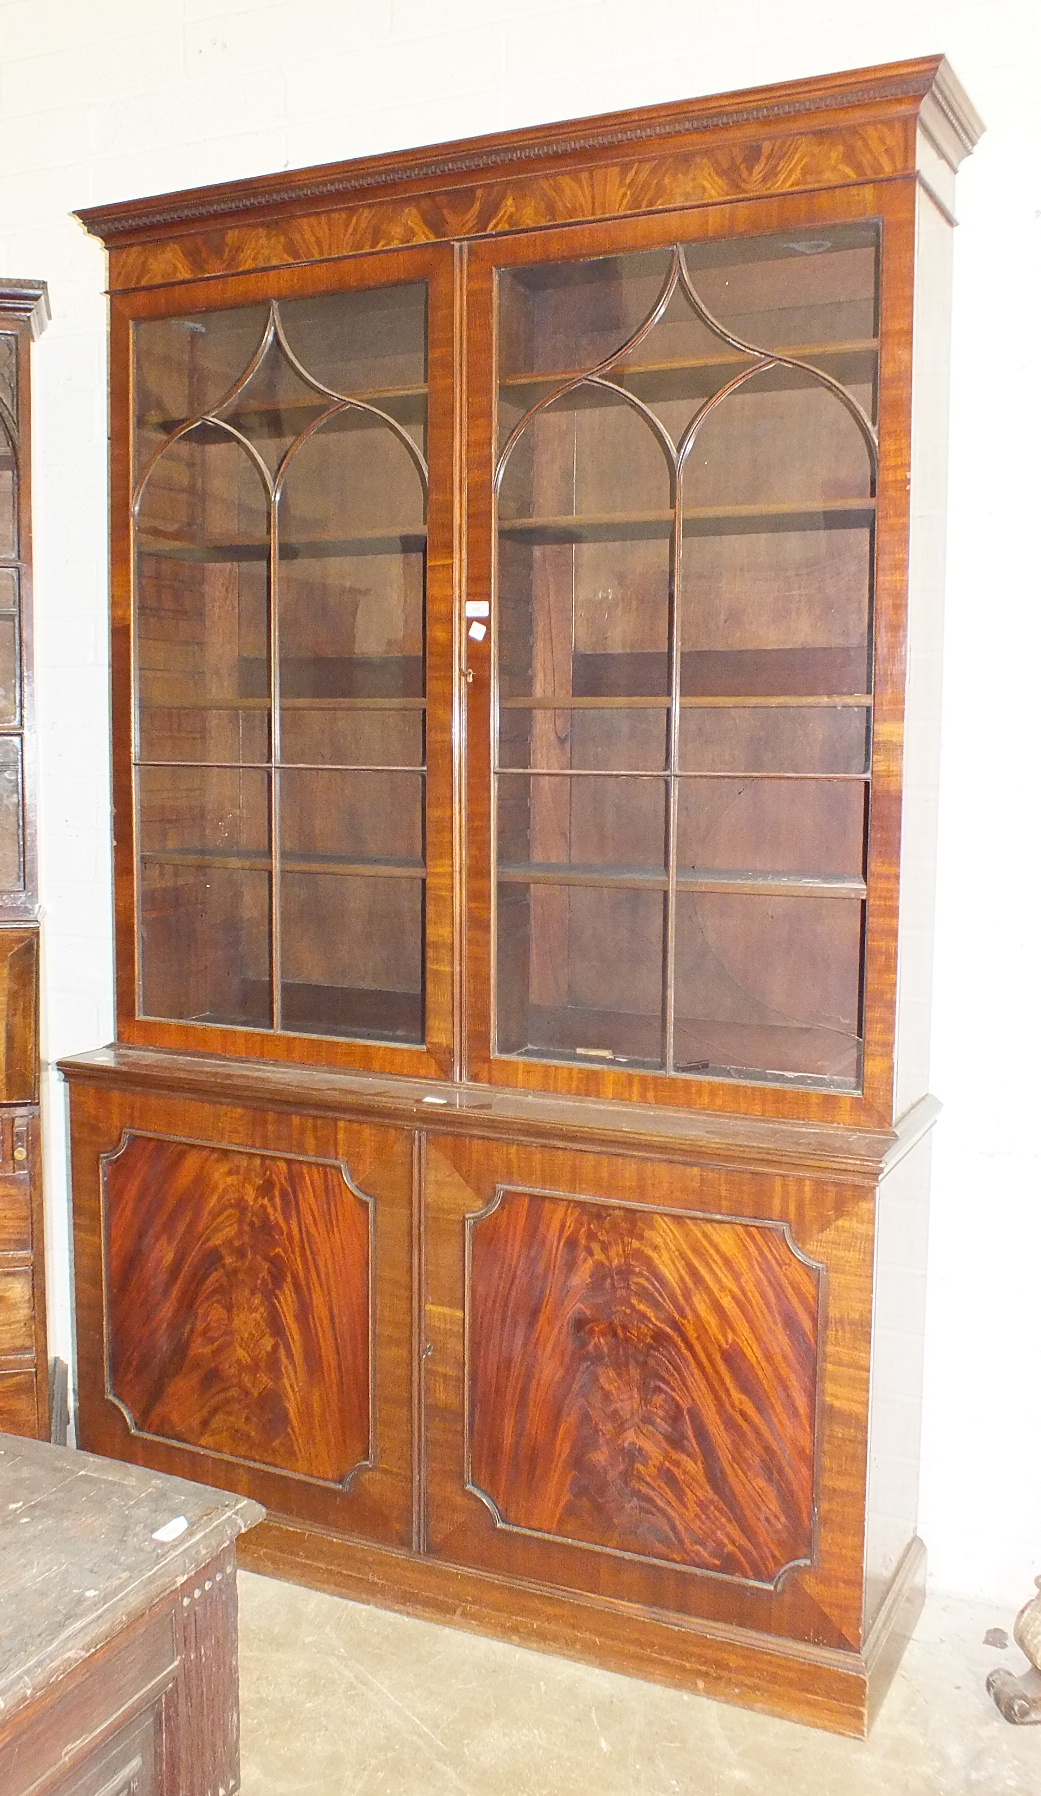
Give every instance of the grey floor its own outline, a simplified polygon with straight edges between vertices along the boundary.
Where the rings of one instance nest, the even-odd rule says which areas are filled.
[[[1015,1728],[1002,1721],[984,1691],[985,1673],[995,1665],[1026,1666],[1014,1645],[1004,1652],[983,1644],[988,1627],[1011,1628],[1012,1613],[960,1601],[932,1598],[866,1745],[550,1657],[247,1574],[240,1574],[240,1650],[242,1717],[242,1796],[761,1796],[1041,1796],[1041,1727]]]

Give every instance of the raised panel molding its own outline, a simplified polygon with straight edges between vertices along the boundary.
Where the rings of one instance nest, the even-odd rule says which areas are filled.
[[[772,1587],[793,1567],[815,1559],[818,1375],[824,1289],[824,1269],[801,1253],[784,1224],[726,1219],[616,1205],[597,1199],[500,1187],[490,1205],[467,1221],[466,1447],[468,1488],[487,1505],[499,1527]]]
[[[114,1152],[102,1157],[106,1395],[119,1406],[135,1433],[340,1487],[373,1463],[371,1199],[356,1187],[342,1164],[128,1133]]]

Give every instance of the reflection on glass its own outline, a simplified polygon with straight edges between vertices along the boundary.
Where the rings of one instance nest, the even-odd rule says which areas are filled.
[[[17,737],[0,738],[0,890],[20,890],[24,885],[23,854],[23,808],[21,740]]]
[[[598,894],[612,917],[622,870],[654,869],[665,903],[658,996],[666,1071],[696,1072],[707,1056],[690,1048],[686,1018],[700,1015],[697,980],[713,981],[709,951],[691,959],[690,917],[714,914],[740,919],[729,952],[738,986],[743,955],[751,988],[760,959],[780,953],[793,989],[816,979],[842,988],[843,1050],[829,1062],[819,1042],[797,1032],[775,1062],[732,1035],[706,1058],[713,1071],[855,1083],[872,674],[871,620],[876,452],[878,230],[874,224],[720,241],[500,273],[496,603],[499,908],[498,1051],[570,1059],[590,1043],[558,1026],[536,1041],[523,992],[537,976],[539,915],[545,916],[560,1005],[569,1010],[586,973],[575,956],[622,957],[619,940],[596,947],[560,919]],[[568,866],[567,889],[518,895],[518,882],[549,866]],[[575,774],[658,772],[665,780],[576,778]]]
[[[5,410],[12,421],[17,423],[18,413],[17,377],[18,359],[18,339],[15,333],[0,331],[0,406]]]
[[[137,328],[137,590],[139,837],[143,871],[142,1000],[148,1013],[364,1039],[419,1042],[423,1039],[426,461],[426,287],[413,284],[142,323]],[[211,922],[224,947],[188,965]]]
[[[19,724],[21,707],[21,678],[17,572],[13,569],[0,568],[0,727],[15,727]]]
[[[18,503],[17,484],[17,466],[13,439],[0,414],[0,557],[14,559],[18,552],[17,507]]]

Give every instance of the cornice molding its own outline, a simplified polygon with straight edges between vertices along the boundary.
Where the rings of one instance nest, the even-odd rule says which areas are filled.
[[[551,160],[660,143],[664,140],[795,121],[805,124],[814,114],[922,102],[932,93],[966,154],[983,127],[942,56],[865,70],[578,120],[300,170],[84,209],[76,214],[88,231],[108,242],[222,220],[230,216],[353,199],[406,185],[523,172]]]
[[[0,318],[6,315],[29,320],[34,338],[38,338],[49,322],[51,316],[46,282],[23,279],[0,280]]]
[[[953,133],[961,153],[952,164],[956,169],[959,162],[972,151],[986,128],[983,120],[972,104],[946,59],[942,59],[927,97],[935,104]]]

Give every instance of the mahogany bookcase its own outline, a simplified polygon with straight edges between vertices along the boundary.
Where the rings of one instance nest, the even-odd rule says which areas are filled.
[[[884,1690],[920,1601],[924,1552],[914,1530],[929,1131],[927,1060],[952,183],[981,126],[945,63],[935,58],[102,207],[80,215],[110,250],[118,1043],[64,1063],[72,1099],[81,1438],[88,1448],[239,1490],[270,1511],[243,1551],[251,1566],[859,1734]]]

